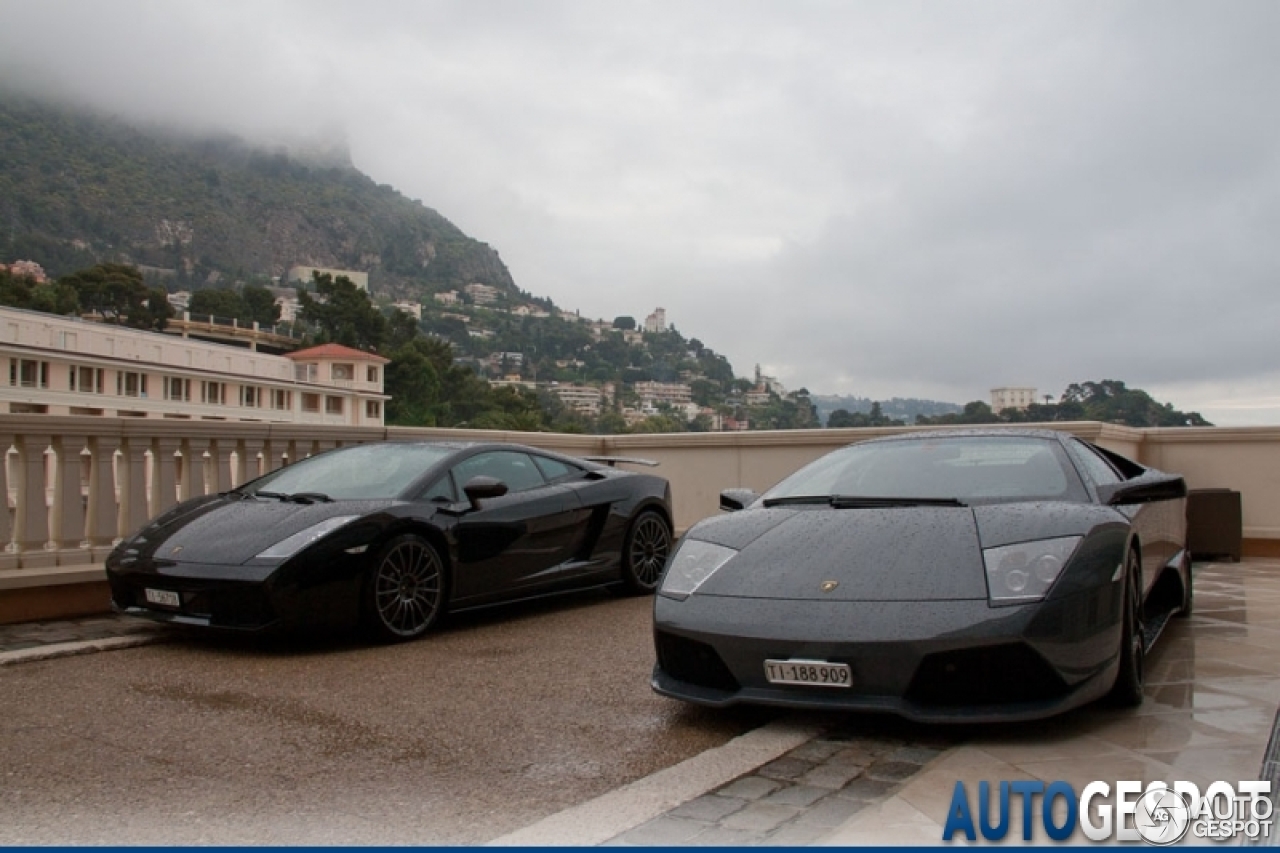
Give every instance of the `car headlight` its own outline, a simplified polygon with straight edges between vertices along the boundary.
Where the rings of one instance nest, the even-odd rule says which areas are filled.
[[[989,600],[993,603],[1019,603],[1040,600],[1045,596],[1082,539],[1079,535],[1007,545],[982,550],[986,569]]]
[[[257,555],[258,559],[286,559],[336,529],[359,517],[355,515],[333,517],[313,525],[278,542]]]
[[[682,600],[690,595],[717,570],[738,553],[736,550],[704,541],[686,539],[673,555],[664,575],[659,591],[663,595]]]

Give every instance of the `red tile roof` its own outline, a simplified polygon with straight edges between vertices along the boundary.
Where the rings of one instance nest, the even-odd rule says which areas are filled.
[[[385,364],[389,363],[390,359],[338,344],[329,343],[289,353],[285,353],[286,357],[296,360],[325,359],[347,359],[369,361]]]

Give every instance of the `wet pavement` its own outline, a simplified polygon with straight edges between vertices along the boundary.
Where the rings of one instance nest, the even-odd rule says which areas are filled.
[[[0,667],[0,843],[432,844],[493,842],[646,845],[938,844],[955,781],[1032,778],[1083,785],[1092,779],[1189,779],[1204,787],[1213,779],[1261,779],[1280,695],[1280,561],[1249,560],[1241,564],[1196,564],[1196,615],[1173,622],[1148,659],[1147,702],[1134,712],[1094,706],[1039,723],[1002,726],[924,726],[870,715],[788,714],[762,710],[708,711],[661,699],[649,691],[648,601],[589,595],[450,620],[434,638],[401,646],[372,648],[350,638],[314,638],[276,645],[200,640],[118,617],[0,628],[0,658],[75,645],[74,636],[103,642],[166,639],[164,644],[99,655]],[[782,733],[755,758],[694,778],[736,745],[776,729]],[[647,811],[618,806],[653,797]]]

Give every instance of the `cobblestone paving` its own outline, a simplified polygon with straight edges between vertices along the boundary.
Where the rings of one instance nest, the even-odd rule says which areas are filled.
[[[900,733],[906,727],[895,722],[856,717],[846,726],[837,727],[749,773],[606,842],[604,846],[673,846],[807,845],[818,841],[869,804],[886,797],[956,741],[940,735],[921,735],[918,730]]]
[[[0,625],[0,653],[64,643],[159,632],[163,631],[165,627],[137,619],[115,614],[64,620],[22,623],[10,625]]]

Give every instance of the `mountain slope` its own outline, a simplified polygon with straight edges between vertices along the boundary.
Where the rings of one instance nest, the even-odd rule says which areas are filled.
[[[171,270],[180,281],[195,285],[222,277],[246,279],[283,275],[291,265],[305,265],[369,271],[371,288],[395,296],[415,297],[475,281],[515,291],[510,274],[494,249],[465,235],[443,216],[329,156],[324,162],[251,146],[236,138],[194,139],[162,131],[144,131],[113,118],[51,106],[28,98],[0,93],[0,257],[38,259],[55,277],[99,261],[112,260]]]

